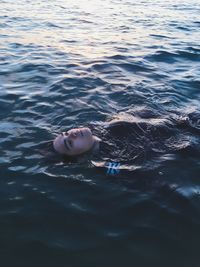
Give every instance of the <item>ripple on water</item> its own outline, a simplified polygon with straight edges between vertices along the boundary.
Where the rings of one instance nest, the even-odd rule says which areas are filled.
[[[82,2],[57,0],[53,2],[24,1],[1,1],[1,7],[4,12],[0,17],[1,36],[0,49],[0,141],[1,153],[0,206],[1,243],[5,250],[2,256],[2,265],[13,266],[16,262],[22,266],[61,266],[72,261],[74,266],[101,266],[106,263],[110,266],[134,265],[141,266],[196,266],[199,261],[199,198],[199,145],[200,125],[199,98],[199,14],[198,0],[179,0],[175,3],[160,1],[120,1],[116,0],[96,1],[92,6]],[[51,156],[52,140],[59,131],[82,125],[93,125],[96,131],[104,128],[106,120],[129,120],[137,124],[146,123],[158,131],[155,142],[163,145],[153,147],[153,153],[162,153],[156,158],[152,158],[145,164],[127,166],[125,173],[112,177],[84,163],[66,163],[56,155]],[[163,133],[167,130],[173,135],[163,141]]]

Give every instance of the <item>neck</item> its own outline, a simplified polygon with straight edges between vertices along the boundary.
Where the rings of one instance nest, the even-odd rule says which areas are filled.
[[[99,147],[101,139],[95,136],[92,138],[94,138],[94,142],[92,147],[91,150],[91,151],[95,151],[94,152],[99,150]]]

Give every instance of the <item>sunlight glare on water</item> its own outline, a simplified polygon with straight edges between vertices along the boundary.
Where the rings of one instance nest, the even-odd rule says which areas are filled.
[[[0,164],[1,175],[0,184],[0,222],[1,230],[0,243],[3,247],[1,261],[3,266],[35,267],[98,266],[130,266],[199,267],[200,209],[200,192],[199,167],[200,144],[199,138],[200,122],[200,66],[200,46],[199,42],[200,10],[199,0],[184,1],[144,0],[135,1],[127,0],[58,0],[50,1],[9,0],[0,2],[0,145],[1,149]],[[74,127],[91,125],[99,134],[110,119],[117,121],[122,120],[137,126],[135,136],[126,147],[130,153],[123,155],[124,147],[112,149],[112,155],[120,155],[119,161],[124,161],[124,169],[116,176],[108,176],[105,170],[94,168],[90,162],[66,162],[52,152],[52,141],[56,134]],[[132,148],[136,143],[146,158],[139,164],[130,164]],[[153,153],[161,153],[160,157],[147,157],[142,145],[146,142],[147,149],[154,143]],[[150,127],[145,130],[138,127],[146,123]],[[151,134],[151,129],[155,130],[156,135]],[[111,160],[111,155],[104,155]]]

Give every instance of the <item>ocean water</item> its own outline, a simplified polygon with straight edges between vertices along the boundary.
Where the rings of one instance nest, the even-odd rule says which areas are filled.
[[[56,0],[52,1],[2,0],[0,6],[0,146],[1,150],[0,163],[0,240],[1,266],[40,267],[93,266],[180,267],[198,267],[200,259],[199,247],[200,231],[200,167],[199,162],[200,138],[200,0],[150,0],[104,0]],[[138,114],[138,118],[149,112],[156,114],[160,119],[174,117],[184,125],[179,128],[180,139],[173,144],[179,146],[180,150],[172,155],[165,153],[158,165],[152,165],[149,171],[129,172],[123,175],[110,176],[84,164],[49,160],[44,151],[45,144],[51,141],[59,131],[90,123],[99,125],[121,114]]]

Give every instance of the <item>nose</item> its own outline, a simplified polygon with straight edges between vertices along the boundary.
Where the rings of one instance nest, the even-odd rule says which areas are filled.
[[[74,139],[78,137],[78,132],[73,131],[75,132],[70,132],[69,134],[69,138],[70,137]]]

